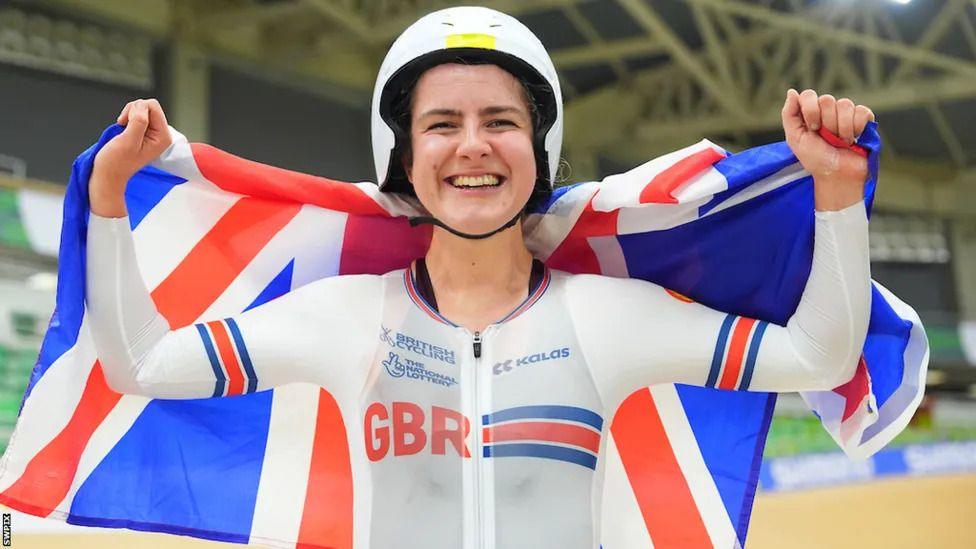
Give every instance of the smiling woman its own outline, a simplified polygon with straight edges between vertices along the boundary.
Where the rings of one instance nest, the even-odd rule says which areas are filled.
[[[450,8],[423,17],[396,41],[381,68],[373,99],[373,146],[379,189],[416,199],[429,215],[413,221],[434,223],[429,249],[409,267],[378,276],[342,276],[318,280],[237,316],[174,329],[157,309],[139,273],[123,195],[129,176],[168,147],[171,139],[161,106],[153,100],[129,103],[118,118],[127,128],[99,151],[91,179],[87,261],[87,301],[92,335],[109,384],[117,391],[161,398],[221,397],[305,381],[328,389],[341,411],[351,464],[351,542],[360,547],[598,547],[605,538],[601,523],[610,421],[622,401],[637,389],[661,383],[681,383],[735,390],[779,391],[830,390],[852,377],[864,342],[871,302],[864,192],[867,160],[852,151],[827,144],[816,132],[822,125],[850,144],[872,116],[848,100],[789,90],[781,116],[788,143],[814,178],[816,201],[813,267],[797,309],[784,326],[713,310],[645,281],[555,272],[531,255],[524,240],[522,218],[529,202],[550,194],[561,147],[562,103],[554,68],[539,40],[516,19],[485,8]]]

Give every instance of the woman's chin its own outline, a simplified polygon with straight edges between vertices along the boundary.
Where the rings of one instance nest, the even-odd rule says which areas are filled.
[[[502,226],[511,220],[511,216],[506,216],[502,215],[489,217],[477,216],[476,218],[470,217],[459,217],[453,216],[449,219],[440,219],[454,230],[468,234],[482,234],[494,231]]]

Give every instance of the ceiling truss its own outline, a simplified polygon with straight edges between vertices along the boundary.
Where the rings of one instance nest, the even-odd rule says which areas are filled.
[[[944,0],[915,40],[906,40],[899,31],[886,0],[865,0],[854,2],[787,0],[684,0],[703,45],[693,48],[647,0],[599,0],[616,3],[645,32],[642,36],[606,37],[584,14],[583,6],[594,0],[488,0],[485,4],[516,16],[554,10],[562,12],[586,44],[550,51],[558,70],[608,64],[614,76],[612,83],[582,95],[571,93],[566,116],[588,131],[566,134],[569,152],[589,155],[604,154],[631,161],[708,135],[727,140],[732,147],[750,144],[746,134],[776,130],[786,88],[811,88],[849,97],[877,112],[917,107],[929,116],[950,162],[961,169],[975,161],[947,119],[942,102],[976,98],[976,0]],[[295,0],[265,3],[254,0],[146,0],[155,7],[155,19],[140,21],[122,1],[92,0],[83,8],[141,27],[162,39],[177,35],[192,40],[222,56],[244,59],[262,66],[273,66],[311,80],[325,80],[366,97],[385,49],[400,31],[422,14],[455,3],[443,0]],[[969,49],[969,57],[949,56],[937,46],[954,32]],[[641,72],[627,69],[627,59],[657,55],[667,60]],[[608,126],[606,112],[624,109],[615,126],[594,132],[593,127]],[[158,14],[168,9],[172,23],[161,25]],[[79,5],[67,0],[45,0],[49,5]],[[283,31],[299,26],[304,32]]]

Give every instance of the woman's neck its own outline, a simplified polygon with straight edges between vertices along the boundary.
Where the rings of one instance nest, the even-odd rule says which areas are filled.
[[[478,240],[465,239],[451,234],[436,226],[426,258],[426,263],[439,307],[445,316],[471,329],[480,330],[489,323],[510,311],[527,296],[529,278],[532,266],[532,256],[524,244],[521,222],[488,238]]]

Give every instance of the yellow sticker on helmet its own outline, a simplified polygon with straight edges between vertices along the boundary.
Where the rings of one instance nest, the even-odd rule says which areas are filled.
[[[448,35],[446,38],[446,48],[464,48],[495,49],[495,37],[490,35],[477,33],[469,33],[465,34],[460,34]]]

